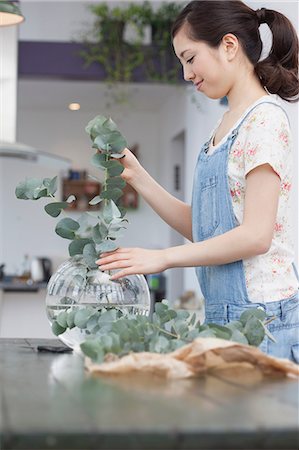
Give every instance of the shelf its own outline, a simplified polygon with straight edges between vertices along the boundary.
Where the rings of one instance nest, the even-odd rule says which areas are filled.
[[[63,202],[71,195],[75,195],[76,199],[75,201],[71,203],[67,210],[79,211],[98,210],[100,205],[89,205],[89,201],[96,196],[100,194],[101,188],[101,183],[94,181],[85,179],[73,180],[68,179],[64,179],[62,188]]]

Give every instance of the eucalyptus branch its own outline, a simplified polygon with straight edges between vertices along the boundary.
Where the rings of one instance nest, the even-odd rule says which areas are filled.
[[[104,178],[103,189],[100,195],[91,200],[91,204],[95,205],[99,203],[104,221],[100,220],[98,225],[87,223],[84,229],[78,221],[66,216],[57,223],[55,231],[62,238],[70,240],[69,251],[70,256],[81,255],[90,269],[98,268],[95,262],[99,255],[99,251],[110,251],[118,248],[109,237],[109,229],[113,223],[120,223],[125,220],[121,215],[117,203],[123,192],[124,182],[120,177],[123,167],[116,159],[128,144],[112,120],[102,116],[97,116],[88,123],[86,130],[91,139],[96,152],[92,159],[92,164],[104,172]],[[62,213],[66,215],[64,210],[68,205],[68,201],[60,201],[54,196],[57,189],[57,176],[52,179],[31,179],[20,182],[16,189],[17,198],[25,200],[37,200],[43,197],[48,197],[54,201],[45,206],[45,210],[51,217],[57,217]],[[88,236],[82,238],[78,232],[79,227],[83,234]],[[113,231],[113,240],[116,239],[117,231]],[[111,179],[111,183],[107,182]]]
[[[251,345],[259,346],[265,337],[266,332],[264,326],[265,312],[257,309],[252,309],[243,313],[238,321],[232,322],[225,326],[221,326],[214,324],[201,324],[191,319],[188,311],[176,311],[169,308],[167,302],[164,301],[155,305],[155,311],[153,319],[144,316],[129,313],[125,310],[121,311],[121,306],[109,309],[99,306],[97,312],[92,308],[79,309],[60,313],[56,318],[56,322],[53,327],[54,331],[58,335],[75,326],[83,330],[88,330],[92,333],[81,346],[83,353],[98,362],[103,361],[106,353],[113,353],[122,356],[132,351],[151,351],[161,353],[167,353],[193,341],[196,337],[214,337]],[[172,333],[167,330],[171,325],[175,329],[181,329],[180,333]]]

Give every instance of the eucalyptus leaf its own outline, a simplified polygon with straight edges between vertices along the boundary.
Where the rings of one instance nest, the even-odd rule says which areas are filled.
[[[47,196],[47,190],[43,184],[43,180],[39,179],[31,178],[21,182],[17,185],[15,192],[17,198],[22,199],[28,200],[28,199],[32,200],[36,200],[41,197],[40,195],[39,197],[40,192],[46,193],[46,194],[41,195],[43,196]]]
[[[70,195],[66,200],[66,202],[70,204],[71,203],[76,200],[76,199],[75,195]]]
[[[67,320],[67,325],[69,329],[71,329],[75,327],[75,324],[74,319],[77,311],[78,310],[74,309],[69,312],[68,311]]]
[[[98,267],[96,263],[95,262],[98,258],[98,254],[93,243],[88,243],[90,244],[85,245],[83,251],[83,256],[86,263],[90,269],[95,269]]]
[[[227,327],[210,323],[212,324],[208,324],[210,330],[213,330],[214,333],[217,338],[223,339],[230,340],[230,339],[232,335],[232,331],[228,328]]]
[[[112,131],[108,130],[106,132],[106,130],[94,138],[94,145],[95,145],[100,149],[105,151],[105,150],[111,153],[119,153],[123,151],[127,146],[127,143],[123,136],[116,130]]]
[[[101,192],[101,197],[102,199],[113,200],[114,202],[118,200],[123,194],[122,190],[117,188],[111,188],[113,189],[108,189]]]
[[[43,187],[38,187],[40,188],[35,189],[34,193],[33,196],[34,194],[34,199],[38,200],[39,199],[43,197],[48,197],[48,191],[47,189]]]
[[[48,190],[51,195],[54,195],[56,193],[57,189],[57,176],[56,176],[50,181],[49,185]]]
[[[124,166],[119,162],[115,160],[111,160],[104,163],[103,161],[102,165],[106,170],[107,168],[108,175],[111,177],[118,176],[123,172],[124,168]]]
[[[62,210],[67,208],[68,207],[68,203],[66,202],[56,202],[45,205],[44,209],[50,216],[55,217],[59,216]]]
[[[119,209],[113,200],[109,200],[104,206],[102,214],[103,214],[103,217],[106,223],[110,223],[113,219],[120,218],[121,218],[121,213]]]
[[[97,248],[101,253],[106,252],[108,252],[116,250],[118,247],[114,242],[106,240],[104,242],[97,246]]]
[[[63,311],[59,313],[56,319],[57,323],[63,328],[67,328],[68,324],[67,323],[67,318],[68,314],[67,311]]]
[[[108,178],[107,182],[107,186],[110,187],[117,188],[122,190],[125,187],[126,183],[122,178],[118,176],[119,177],[114,177]]]
[[[28,200],[28,198],[26,194],[27,188],[26,181],[21,181],[23,182],[19,182],[15,190],[15,194],[18,199]]]
[[[255,308],[250,308],[242,313],[239,320],[243,325],[244,327],[245,325],[251,317],[255,317],[260,320],[262,321],[265,320],[266,316],[266,314],[264,310],[263,309]]]
[[[89,201],[89,205],[94,205],[99,204],[102,200],[102,198],[98,195],[96,196],[91,200]]]
[[[91,162],[95,167],[104,168],[106,167],[102,164],[107,162],[107,158],[105,154],[97,153],[96,154],[92,156]]]
[[[237,342],[243,344],[248,344],[248,340],[247,339],[241,331],[236,328],[232,330],[232,334],[230,338],[231,341]]]
[[[57,336],[64,333],[66,330],[66,328],[65,328],[60,325],[59,325],[57,321],[54,321],[52,324],[52,332]]]
[[[99,115],[98,115],[88,123],[85,129],[86,131],[90,136],[93,141],[97,135],[101,133],[103,123],[107,122],[107,121],[106,117]]]
[[[52,179],[50,178],[45,178],[42,180],[42,184],[48,189],[49,188],[52,181]]]
[[[75,238],[75,231],[79,229],[80,226],[78,222],[72,219],[68,218],[64,218],[59,221],[56,226],[55,230],[58,235],[64,238],[69,239],[71,240]]]
[[[99,339],[90,339],[80,344],[80,347],[83,353],[87,356],[99,363],[103,362],[105,353],[104,352],[102,345]]]
[[[98,224],[93,227],[92,232],[93,241],[97,244],[101,244],[106,238],[108,234],[108,230],[106,226],[103,225],[98,223]]]
[[[94,314],[94,310],[91,308],[84,308],[77,310],[74,316],[74,323],[78,328],[82,329],[86,328],[86,326],[89,320]]]
[[[244,334],[248,341],[250,345],[259,346],[263,340],[265,335],[265,333],[263,325],[259,319],[255,315],[251,315],[246,323],[244,327]]]
[[[77,238],[70,243],[69,246],[68,251],[69,249],[69,255],[72,256],[79,255],[83,254],[84,247],[88,244],[92,243],[92,241],[93,240],[84,238],[85,239],[79,238]]]

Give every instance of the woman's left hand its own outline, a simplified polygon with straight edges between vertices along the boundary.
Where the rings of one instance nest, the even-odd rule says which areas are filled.
[[[112,252],[102,253],[99,260],[95,261],[99,265],[99,269],[104,271],[109,270],[114,270],[123,269],[112,275],[110,280],[115,280],[127,275],[138,274],[144,274],[157,273],[167,269],[166,252],[163,250],[151,250],[139,248],[120,248]]]

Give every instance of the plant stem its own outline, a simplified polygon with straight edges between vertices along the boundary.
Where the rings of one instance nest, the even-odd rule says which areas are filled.
[[[267,319],[264,323],[265,326],[272,322],[273,321],[278,317],[275,316],[270,317],[268,320]]]
[[[176,334],[169,332],[166,330],[160,327],[155,324],[153,324],[156,329],[165,334],[169,336],[173,337],[177,339],[178,339],[181,337],[177,334]]]

